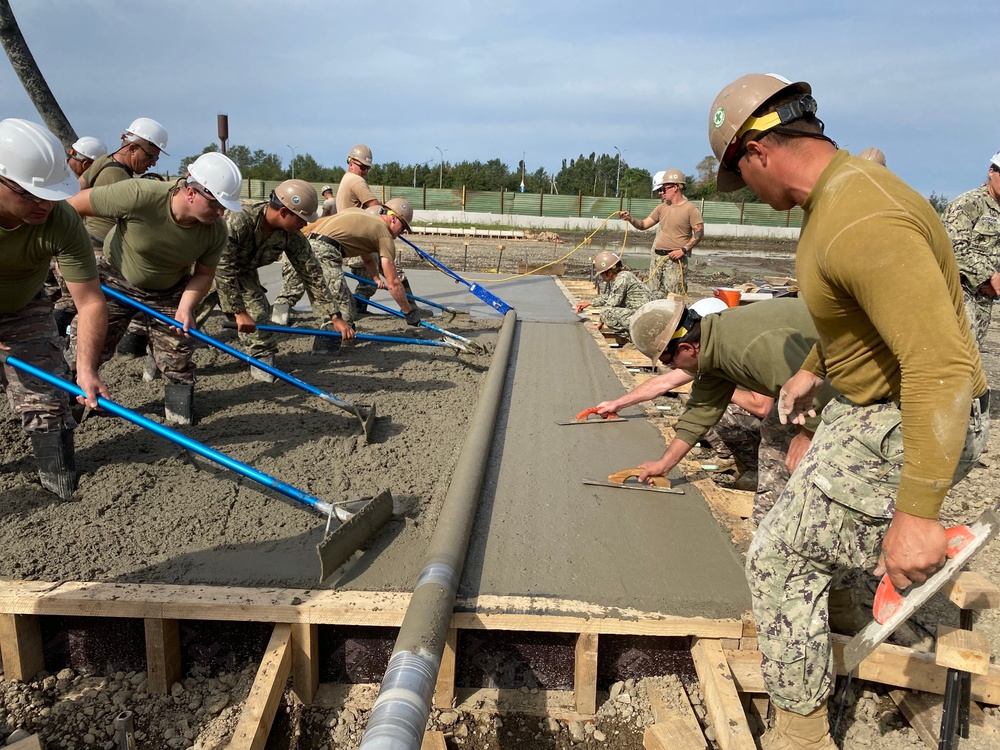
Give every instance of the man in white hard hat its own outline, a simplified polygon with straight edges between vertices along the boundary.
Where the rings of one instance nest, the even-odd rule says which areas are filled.
[[[94,409],[98,398],[109,394],[98,373],[101,345],[107,331],[107,312],[92,247],[81,220],[65,200],[79,191],[79,185],[66,163],[62,144],[41,125],[13,118],[0,121],[0,350],[66,380],[70,375],[60,347],[51,304],[42,289],[52,256],[58,263],[68,291],[77,305],[80,340],[76,382],[87,396],[79,401]],[[42,485],[63,499],[70,498],[77,484],[73,435],[76,424],[66,392],[27,375],[5,362],[0,377],[4,381],[11,406],[31,440]]]
[[[719,163],[718,188],[724,192],[747,186],[777,211],[802,206],[805,218],[795,257],[800,290],[819,337],[800,369],[780,390],[778,409],[780,420],[800,423],[815,410],[814,395],[828,382],[841,394],[823,409],[821,426],[783,492],[755,534],[747,554],[747,568],[765,685],[776,711],[776,721],[762,740],[762,746],[833,750],[826,703],[833,687],[832,654],[827,617],[827,594],[832,578],[857,568],[887,574],[897,590],[924,580],[943,565],[948,547],[938,511],[949,487],[968,472],[985,446],[989,427],[989,390],[965,312],[959,271],[945,228],[930,203],[889,170],[843,151],[826,135],[810,85],[771,74],[750,74],[733,81],[719,93],[708,113],[709,142]]]
[[[320,213],[320,217],[330,216],[336,213],[337,209],[336,202],[336,196],[331,186],[327,185],[322,188],[321,194],[323,201]]]
[[[661,195],[661,202],[645,219],[639,220],[632,217],[628,211],[619,212],[620,218],[638,229],[644,230],[660,225],[650,255],[650,271],[646,283],[655,298],[663,298],[672,293],[684,293],[688,260],[693,250],[704,237],[704,222],[698,208],[682,194],[687,180],[681,170],[669,169],[654,175],[653,192]]]
[[[222,213],[243,210],[239,199],[243,182],[238,167],[225,155],[212,152],[203,154],[189,165],[187,177],[174,184],[149,180],[129,180],[82,191],[70,201],[81,215],[114,218],[118,223],[107,236],[98,266],[102,284],[180,322],[184,331],[151,321],[149,331],[152,356],[165,381],[165,415],[167,423],[192,424],[195,371],[191,340],[185,333],[196,326],[196,308],[209,290],[228,235]],[[138,314],[134,308],[117,300],[108,300],[109,324],[102,357],[106,361],[112,356],[130,321]],[[75,323],[72,327],[67,359],[72,367],[76,356],[78,335]]]
[[[215,290],[206,297],[199,311],[199,319],[218,302],[225,313],[234,317],[241,341],[250,356],[273,366],[276,347],[273,335],[257,329],[257,321],[269,322],[271,310],[257,270],[285,257],[304,283],[314,308],[330,319],[332,328],[348,340],[354,337],[354,330],[335,308],[321,267],[302,232],[308,220],[314,216],[318,202],[315,189],[305,181],[293,179],[279,183],[267,201],[242,201],[243,210],[239,212],[227,211],[225,217],[229,239],[219,261],[215,277]],[[273,383],[274,375],[252,366],[249,372],[254,379]]]
[[[1000,151],[991,158],[985,184],[961,195],[949,204],[944,215],[945,228],[951,241],[961,278],[965,308],[980,352],[984,350],[995,300],[1000,296]]]
[[[652,299],[648,289],[621,261],[620,257],[613,252],[605,251],[594,257],[594,268],[599,278],[607,287],[604,292],[588,300],[581,300],[575,304],[575,312],[580,313],[589,306],[601,307],[599,328],[605,328],[623,340],[628,338],[629,322],[637,310]]]
[[[67,163],[78,179],[92,164],[95,160],[107,154],[108,150],[105,144],[94,136],[83,136],[73,143],[67,153]]]

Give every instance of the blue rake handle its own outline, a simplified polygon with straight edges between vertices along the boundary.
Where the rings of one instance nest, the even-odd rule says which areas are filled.
[[[440,341],[401,337],[395,337],[372,334],[362,334],[356,333],[354,338],[358,340],[400,344],[408,344],[437,347],[444,347],[461,351],[468,351],[465,347],[458,343],[445,340]],[[342,334],[333,330],[298,327],[291,327],[263,324],[255,324],[256,329],[261,331],[286,334],[295,334],[334,337],[342,338]],[[229,329],[238,328],[235,323],[227,321],[222,327]]]
[[[414,295],[407,292],[406,297],[413,301],[420,302],[429,306],[439,309],[444,312],[455,314],[462,314],[468,312],[437,303],[425,298]],[[366,278],[344,271],[344,276],[370,286],[377,286],[376,282]]]
[[[188,334],[228,354],[314,395],[355,416],[360,420],[363,430],[366,426],[366,421],[357,406],[334,396],[248,355],[221,342],[195,329],[189,329]],[[183,324],[103,284],[100,286],[106,295],[132,307],[169,326],[183,330]]]
[[[481,345],[471,340],[421,320],[419,325],[461,342],[478,352],[482,349]],[[405,315],[401,312],[366,298],[359,297],[358,295],[352,295],[355,299],[363,304],[369,305],[395,316],[405,319]]]
[[[423,258],[456,281],[465,285],[472,294],[502,314],[506,314],[512,307],[480,285],[469,282],[425,252],[401,235],[397,237],[411,247]]]
[[[97,397],[99,407],[219,464],[312,508],[328,517],[336,517],[342,521],[349,520],[350,514],[333,505],[257,470],[227,455],[213,449],[178,432],[155,422],[111,400]],[[78,386],[32,365],[4,351],[0,351],[0,360],[39,379],[64,390],[75,396],[86,396],[85,392]]]

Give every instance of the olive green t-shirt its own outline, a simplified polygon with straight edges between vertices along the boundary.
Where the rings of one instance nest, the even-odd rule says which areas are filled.
[[[113,154],[106,154],[96,160],[81,176],[88,187],[104,186],[131,179],[135,176],[133,170],[126,165],[116,162],[113,158]],[[92,235],[103,240],[114,226],[115,222],[113,220],[101,217],[85,217],[84,224],[88,232]]]
[[[12,313],[24,307],[43,287],[53,256],[57,260],[61,274],[68,282],[83,282],[96,280],[98,276],[93,246],[76,211],[64,201],[57,201],[46,222],[39,225],[22,224],[11,230],[0,228],[0,314]]]
[[[168,183],[145,180],[128,180],[108,186],[95,188],[90,193],[91,206],[98,215],[116,219],[116,226],[105,239],[104,254],[109,263],[124,275],[127,281],[137,287],[150,290],[165,290],[175,285],[188,275],[193,263],[216,267],[226,244],[227,232],[224,220],[220,217],[208,226],[200,223],[187,227],[181,226],[174,218],[169,206],[176,187]]]
[[[803,203],[804,219],[796,256],[797,279],[820,338],[802,368],[829,378],[831,384],[854,404],[864,405],[888,398],[901,404],[904,458],[895,508],[921,517],[935,518],[951,482],[966,436],[972,400],[987,390],[979,354],[966,316],[958,268],[946,230],[930,203],[886,168],[840,150],[830,162]]]
[[[383,219],[359,208],[340,210],[332,216],[322,218],[304,228],[303,234],[321,234],[335,240],[341,245],[343,257],[357,257],[375,252],[381,257],[395,262],[396,252],[393,236]]]

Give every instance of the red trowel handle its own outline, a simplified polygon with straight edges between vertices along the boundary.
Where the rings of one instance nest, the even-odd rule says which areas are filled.
[[[582,421],[586,419],[591,415],[598,413],[600,407],[592,407],[582,411],[575,416],[576,421]],[[608,413],[610,414],[599,415],[602,419],[617,418],[617,413]]]
[[[888,575],[884,574],[876,590],[873,607],[873,616],[876,622],[883,624],[899,611],[903,604],[904,598],[895,588]],[[946,555],[952,559],[959,552],[975,537],[971,530],[963,524],[945,530],[947,545]]]

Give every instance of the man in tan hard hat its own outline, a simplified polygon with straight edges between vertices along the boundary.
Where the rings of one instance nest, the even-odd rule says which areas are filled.
[[[619,217],[641,231],[659,224],[659,229],[654,242],[650,259],[650,271],[646,283],[655,298],[663,298],[672,293],[684,293],[688,260],[693,250],[704,237],[704,222],[698,208],[682,194],[687,180],[680,170],[670,169],[658,174],[659,179],[654,179],[653,191],[661,196],[661,202],[645,219],[639,220],[632,217],[628,211],[619,212]]]
[[[944,215],[944,223],[954,251],[962,283],[965,308],[980,352],[984,350],[995,300],[1000,296],[1000,151],[993,155],[989,165],[985,184],[961,195],[949,204]]]
[[[342,266],[345,259],[360,258],[381,289],[387,289],[404,314],[409,325],[417,326],[420,322],[419,314],[406,297],[406,292],[398,276],[395,263],[396,253],[394,239],[409,229],[414,211],[407,200],[396,198],[389,201],[377,211],[354,208],[345,209],[330,217],[321,218],[305,227],[304,232],[322,268],[337,311],[346,323],[353,324],[356,316],[354,299],[347,285]],[[283,267],[284,281],[282,296],[284,296],[289,275],[295,273],[286,262]],[[287,314],[287,310],[276,310],[273,319]]]
[[[819,337],[800,369],[780,390],[778,409],[780,420],[802,423],[814,408],[812,399],[827,380],[842,395],[823,408],[822,425],[777,502],[758,529],[748,551],[746,568],[761,651],[764,682],[776,711],[776,722],[761,742],[763,747],[834,749],[826,713],[833,682],[831,646],[827,618],[827,594],[832,578],[855,569],[887,573],[898,590],[924,580],[945,562],[947,545],[938,510],[951,484],[966,474],[985,446],[989,424],[989,391],[963,305],[960,276],[946,231],[931,205],[889,170],[841,151],[825,132],[810,85],[771,74],[749,74],[729,84],[717,95],[708,115],[709,141],[719,163],[718,188],[724,192],[747,186],[777,211],[801,206],[806,215],[796,252],[798,282]]]
[[[333,190],[331,186],[327,185],[322,188],[321,195],[323,201],[320,213],[320,217],[330,216],[336,213],[337,209],[336,204],[336,198]]]
[[[579,313],[590,306],[601,307],[599,328],[605,328],[617,336],[627,340],[630,320],[637,310],[652,299],[648,289],[630,270],[626,269],[619,256],[609,250],[598,254],[594,260],[594,268],[599,278],[607,287],[605,291],[591,299],[578,301],[575,306],[575,311]]]
[[[332,328],[348,340],[354,337],[353,328],[335,309],[320,266],[302,230],[315,213],[318,202],[315,189],[303,180],[292,179],[279,183],[267,201],[242,201],[243,210],[239,212],[227,211],[225,217],[228,233],[228,241],[217,266],[214,288],[202,303],[197,317],[202,321],[217,303],[226,314],[234,317],[240,339],[250,356],[273,366],[276,347],[273,335],[257,329],[256,321],[268,322],[272,311],[257,270],[284,257],[304,283],[313,307],[329,318]],[[274,375],[252,366],[249,373],[256,380],[273,383]]]
[[[337,211],[352,207],[366,208],[378,206],[379,202],[371,191],[367,181],[367,175],[373,164],[372,150],[366,144],[356,144],[347,155],[348,168],[339,185],[336,198]],[[355,257],[350,267],[353,273],[370,281],[376,280],[378,276],[372,277],[366,265],[360,264]],[[370,299],[377,290],[375,286],[358,282],[353,292],[359,297]],[[363,314],[367,312],[367,304],[356,300],[357,313]]]

